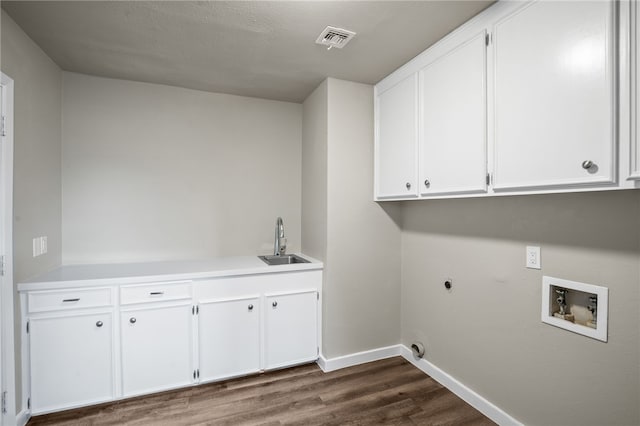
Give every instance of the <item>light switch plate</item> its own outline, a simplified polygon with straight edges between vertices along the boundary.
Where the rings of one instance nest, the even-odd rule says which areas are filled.
[[[33,256],[34,258],[40,255],[41,255],[41,251],[40,238],[33,238],[32,242],[32,246]]]
[[[541,269],[540,248],[539,246],[526,246],[526,267],[533,269]]]
[[[32,242],[33,256],[33,257],[37,257],[39,256],[47,253],[48,249],[47,237],[46,236],[42,236],[42,237],[33,238]]]

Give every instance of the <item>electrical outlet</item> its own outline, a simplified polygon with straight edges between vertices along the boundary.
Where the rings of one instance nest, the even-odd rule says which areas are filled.
[[[540,247],[536,246],[526,246],[526,267],[533,269],[541,269]]]

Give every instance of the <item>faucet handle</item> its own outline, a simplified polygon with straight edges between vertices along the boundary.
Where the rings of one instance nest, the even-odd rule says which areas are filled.
[[[285,254],[286,251],[287,239],[286,237],[280,237],[279,240],[279,246],[280,252],[281,254]]]

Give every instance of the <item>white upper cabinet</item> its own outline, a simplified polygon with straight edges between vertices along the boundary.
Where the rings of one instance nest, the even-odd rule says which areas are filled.
[[[640,31],[638,27],[640,22],[640,8],[637,2],[633,1],[631,4],[631,30],[632,34],[631,41],[631,71],[632,91],[631,95],[632,115],[631,119],[632,123],[630,150],[629,178],[632,179],[640,180],[640,133],[639,129],[640,125],[640,63],[639,59],[640,49]]]
[[[522,190],[555,188],[612,183],[616,181],[615,104],[615,59],[614,2],[598,1],[564,2],[539,1],[528,4],[498,21],[493,28],[494,138],[494,190]]]
[[[420,193],[424,196],[440,194],[471,193],[486,192],[487,160],[486,145],[486,49],[485,40],[486,32],[483,31],[465,39],[451,50],[436,59],[419,72],[420,94]]]
[[[417,197],[417,138],[418,134],[417,117],[417,75],[413,74],[389,88],[376,94],[376,144],[375,148],[376,168],[375,198],[408,198]]]
[[[640,33],[638,26],[640,12],[636,1],[595,0],[591,1],[535,1],[499,1],[430,47],[376,85],[375,184],[375,199],[379,201],[413,199],[474,197],[542,193],[574,192],[640,188]]]

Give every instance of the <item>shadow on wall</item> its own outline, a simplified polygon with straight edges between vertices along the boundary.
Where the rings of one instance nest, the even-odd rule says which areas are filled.
[[[543,241],[547,244],[551,244],[634,252],[640,252],[640,191],[635,190],[581,193],[514,196],[402,202],[402,232],[438,234],[456,236],[538,242]]]
[[[394,202],[377,202],[379,206],[394,223],[399,229],[402,229],[402,224],[403,212],[402,203]]]

